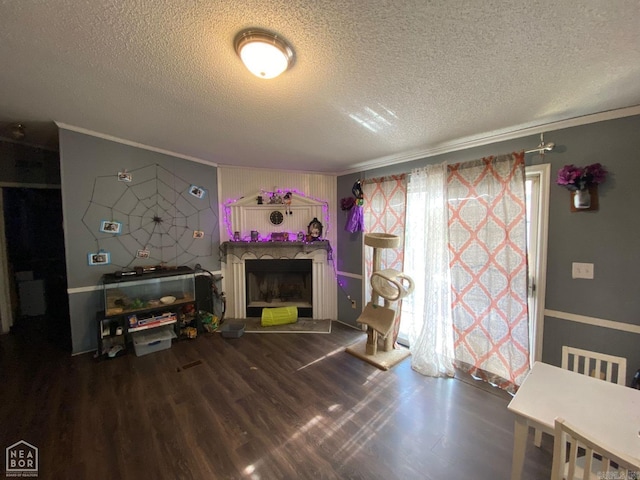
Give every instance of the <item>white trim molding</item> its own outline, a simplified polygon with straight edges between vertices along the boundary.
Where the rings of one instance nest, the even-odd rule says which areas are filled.
[[[336,270],[336,275],[339,276],[351,278],[359,280],[361,280],[363,279],[363,275],[359,274],[355,274],[347,272],[340,271]]]
[[[525,178],[538,177],[538,200],[532,208],[537,207],[535,213],[532,213],[532,222],[535,217],[538,226],[535,257],[536,262],[535,269],[536,274],[535,309],[535,316],[533,328],[534,336],[532,344],[534,360],[541,361],[542,355],[544,328],[544,317],[543,306],[545,305],[546,291],[547,254],[548,246],[549,192],[551,165],[548,163],[525,167]]]
[[[67,289],[67,294],[72,295],[70,294],[85,293],[95,291],[100,291],[104,288],[100,285],[92,285],[94,286],[89,286],[70,288]]]
[[[627,332],[631,333],[640,334],[640,325],[636,325],[623,322],[620,322],[591,317],[559,311],[544,309],[544,316],[585,324]]]

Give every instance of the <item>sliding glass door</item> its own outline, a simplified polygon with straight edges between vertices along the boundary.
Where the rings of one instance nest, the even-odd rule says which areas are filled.
[[[546,261],[546,247],[548,212],[548,194],[550,166],[546,164],[526,167],[527,242],[528,256],[529,286],[528,304],[529,312],[530,362],[541,359],[544,300]],[[408,345],[411,331],[419,331],[419,326],[414,325],[410,322],[418,321],[414,315],[403,315],[400,326],[398,341],[404,345]],[[405,310],[409,305],[404,305]]]

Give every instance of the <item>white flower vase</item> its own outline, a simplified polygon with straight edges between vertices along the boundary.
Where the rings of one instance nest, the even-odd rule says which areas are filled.
[[[576,190],[573,200],[574,202],[574,207],[577,209],[583,209],[590,208],[591,204],[591,197],[588,189],[582,189],[580,190]]]

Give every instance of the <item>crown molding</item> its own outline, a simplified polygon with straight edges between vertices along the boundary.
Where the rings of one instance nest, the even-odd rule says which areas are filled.
[[[249,166],[245,166],[226,164],[219,164],[215,165],[219,168],[232,169],[239,169],[244,170],[249,169],[253,171],[255,170],[259,170],[271,172],[277,171],[287,173],[291,173],[323,176],[336,177],[342,174],[337,172],[324,172],[308,170],[295,170],[287,169],[289,170],[264,167]]]
[[[349,169],[338,173],[339,176],[361,172],[365,170],[369,170],[431,157],[438,155],[520,138],[527,136],[568,128],[637,115],[640,115],[640,105],[612,110],[539,125],[507,131],[499,131],[491,132],[480,137],[476,136],[462,138],[440,144],[426,149],[383,157],[360,163]]]
[[[344,171],[332,172],[294,171],[302,173],[332,176],[341,176],[394,165],[476,147],[487,145],[552,131],[637,115],[640,115],[640,105],[591,114],[559,121],[511,130],[500,130],[481,135],[466,137],[439,144],[429,148],[395,154],[359,163]],[[76,132],[118,143],[155,152],[215,167],[230,168],[246,168],[272,170],[268,168],[258,167],[247,167],[221,164],[147,145],[56,121],[58,128]]]
[[[54,121],[58,128],[75,132],[99,138],[117,143],[158,153],[214,167],[218,167],[217,163],[212,162],[198,158],[147,145],[98,132],[84,128],[66,124],[58,121]]]

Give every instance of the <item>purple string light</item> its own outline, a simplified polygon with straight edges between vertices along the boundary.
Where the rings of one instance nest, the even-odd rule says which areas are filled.
[[[279,189],[272,191],[261,189],[260,194],[265,197],[275,194],[285,194],[291,192],[303,198],[309,199],[322,204],[322,210],[326,227],[325,234],[330,231],[330,218],[328,205],[327,201],[308,195],[295,188]],[[228,232],[229,238],[233,238],[233,228],[231,224],[231,207],[245,197],[239,197],[235,199],[228,199],[223,203],[224,217],[224,223]],[[327,261],[331,264],[334,278],[339,288],[348,300],[351,301],[351,296],[345,291],[343,282],[338,279],[338,275],[335,263],[333,260],[332,250],[330,246],[327,255]],[[260,237],[259,241],[268,242],[270,239]]]

